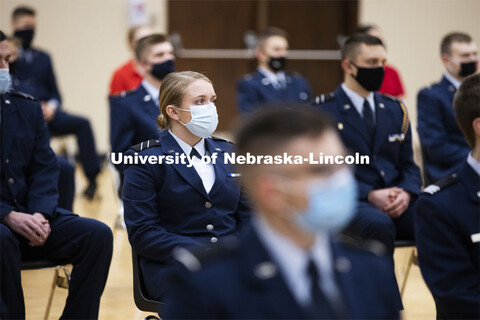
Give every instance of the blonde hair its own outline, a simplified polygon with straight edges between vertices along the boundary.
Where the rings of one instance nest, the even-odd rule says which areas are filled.
[[[184,71],[182,72],[174,72],[167,75],[163,80],[160,88],[159,101],[160,114],[157,118],[157,125],[162,129],[169,129],[171,126],[171,120],[166,110],[167,106],[171,105],[180,108],[182,101],[185,96],[188,87],[196,80],[203,80],[212,83],[205,75],[192,71]]]

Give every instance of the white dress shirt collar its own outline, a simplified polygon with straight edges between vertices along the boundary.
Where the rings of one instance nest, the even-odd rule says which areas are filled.
[[[461,82],[452,76],[450,73],[446,72],[444,75],[451,84],[458,90],[459,86],[460,86]]]
[[[275,73],[262,66],[258,66],[258,71],[268,78],[268,79],[277,90],[281,85],[282,81],[285,85],[286,83],[286,76],[284,72],[282,71]]]
[[[467,162],[478,175],[480,176],[480,162],[479,162],[472,156],[472,152],[470,152],[467,158]]]
[[[344,91],[349,99],[350,99],[355,108],[361,117],[363,118],[363,106],[365,99],[357,93],[350,89],[344,84],[346,83],[342,83],[341,86]],[[375,115],[375,106],[374,93],[370,92],[366,98],[366,99],[369,103],[373,113],[373,115]],[[375,121],[375,117],[374,116],[374,121]]]
[[[334,279],[332,263],[332,256],[328,234],[322,233],[316,234],[315,241],[312,247],[307,252],[274,230],[265,219],[257,215],[252,220],[261,241],[265,246],[280,269],[282,275],[296,300],[300,305],[305,306],[310,303],[310,280],[307,275],[307,265],[310,258],[313,259],[319,269],[322,280],[322,284],[329,285]],[[321,288],[324,290],[331,290],[331,287],[327,288]],[[338,291],[338,288],[334,288],[333,291]],[[324,292],[329,295],[332,292]]]
[[[144,87],[147,92],[151,97],[154,102],[158,107],[159,103],[159,90],[145,79],[143,79],[142,82],[143,87]]]
[[[179,145],[186,155],[190,155],[192,148],[191,146],[178,137],[170,130],[169,131],[169,132],[173,137]],[[205,140],[206,139],[202,138],[201,139],[197,144],[193,146],[203,158],[206,152],[205,144]]]

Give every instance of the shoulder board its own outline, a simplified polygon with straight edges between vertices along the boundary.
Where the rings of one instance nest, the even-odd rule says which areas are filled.
[[[221,141],[233,144],[235,143],[231,141],[223,138],[212,136],[210,138],[215,141]]]
[[[383,93],[380,93],[381,96],[385,98],[390,100],[399,102],[400,100],[400,99],[391,95]]]
[[[223,239],[222,243],[211,246],[208,250],[203,249],[195,249],[191,251],[182,247],[178,247],[173,251],[173,255],[176,260],[182,264],[187,269],[191,272],[195,272],[201,270],[202,266],[212,261],[215,261],[220,258],[224,257],[229,254],[233,253],[239,244],[239,240],[234,237]]]
[[[303,77],[300,73],[294,72],[287,74],[289,75],[296,78],[301,78]]]
[[[428,194],[433,195],[446,188],[454,184],[459,181],[459,179],[456,173],[455,173],[441,179],[430,185],[424,188],[423,193],[427,193]]]
[[[316,96],[314,100],[314,104],[316,104],[316,105],[331,101],[335,99],[335,95],[334,92],[332,92],[325,94],[321,94],[320,96]]]
[[[135,92],[136,89],[131,89],[133,90],[129,90],[123,91],[119,93],[111,95],[112,98],[123,98],[130,95],[134,92]]]
[[[133,149],[138,152],[152,147],[156,147],[161,145],[159,141],[160,140],[153,139],[151,140],[145,141],[131,147]]]
[[[23,98],[35,101],[39,101],[36,98],[28,94],[18,91],[9,91],[8,94],[10,94],[10,95]]]
[[[346,246],[355,249],[365,251],[372,253],[377,256],[382,256],[387,254],[386,247],[380,242],[376,240],[367,240],[355,235],[342,233],[336,236],[336,240]]]
[[[245,75],[244,75],[243,79],[246,80],[251,80],[253,78],[251,74],[247,74]]]

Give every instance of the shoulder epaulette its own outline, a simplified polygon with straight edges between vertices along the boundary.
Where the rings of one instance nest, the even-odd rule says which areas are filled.
[[[18,91],[9,91],[8,93],[11,95],[27,99],[35,101],[39,101],[36,98],[28,94]]]
[[[431,195],[433,195],[446,188],[454,184],[459,181],[459,179],[456,173],[454,173],[437,181],[434,183],[424,188],[423,193],[427,193]]]
[[[214,136],[211,136],[211,139],[215,141],[221,141],[233,144],[235,143],[231,141],[226,139]]]
[[[251,80],[253,78],[251,74],[247,74],[245,75],[244,75],[243,79],[246,80]]]
[[[321,94],[320,96],[316,96],[315,99],[314,103],[317,105],[320,104],[331,101],[335,99],[335,95],[334,92],[332,92],[325,94]]]
[[[360,237],[355,235],[342,233],[336,236],[336,240],[340,242],[345,246],[359,250],[366,251],[374,254],[378,256],[384,256],[387,252],[386,247],[380,242],[376,240],[366,239]]]
[[[132,89],[130,90],[126,90],[122,91],[119,93],[111,95],[111,98],[122,98],[126,97],[130,95],[134,92],[136,91],[136,89]]]
[[[387,99],[394,101],[395,101],[399,102],[400,100],[400,99],[391,95],[383,93],[380,93],[380,95]]]
[[[161,145],[159,141],[160,140],[150,139],[152,140],[145,141],[131,147],[133,149],[138,152],[152,147],[156,147]]]

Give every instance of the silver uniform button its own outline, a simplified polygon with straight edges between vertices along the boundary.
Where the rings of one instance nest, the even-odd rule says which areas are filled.
[[[211,243],[217,243],[218,239],[216,237],[212,237],[210,240]]]
[[[207,208],[207,209],[212,207],[212,204],[210,202],[206,202],[205,204],[205,208]]]
[[[8,181],[9,184],[14,184],[14,182],[15,182],[13,178],[9,178]]]
[[[383,178],[385,176],[385,172],[383,170],[381,172],[380,170],[380,174],[382,175]]]
[[[208,224],[206,227],[207,231],[213,231],[214,230],[214,226],[212,224]]]
[[[9,159],[6,159],[5,163],[8,164],[9,164]]]

